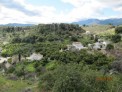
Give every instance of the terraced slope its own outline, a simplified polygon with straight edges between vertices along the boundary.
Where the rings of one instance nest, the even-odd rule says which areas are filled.
[[[112,32],[112,34],[114,29],[113,26],[109,25],[91,25],[89,26],[83,27],[84,30],[89,31],[94,34],[102,34],[100,33],[104,34],[102,33],[107,33],[110,32],[108,33]]]

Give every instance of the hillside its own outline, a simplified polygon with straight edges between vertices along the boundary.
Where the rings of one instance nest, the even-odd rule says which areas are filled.
[[[68,24],[62,23],[60,24],[54,23],[52,24],[41,24],[33,26],[25,27],[21,27],[1,26],[0,29],[0,92],[58,92],[83,92],[81,91],[88,92],[117,92],[115,91],[121,92],[122,87],[121,85],[122,81],[121,76],[122,78],[122,71],[121,64],[122,66],[121,57],[122,51],[121,46],[122,48],[122,42],[121,37],[119,34],[115,34],[115,30],[114,26],[108,25],[94,25],[82,27],[80,25],[72,24]],[[87,31],[90,31],[90,33],[87,34]]]
[[[91,25],[83,27],[82,27],[84,30],[89,31],[94,34],[98,34],[98,35],[102,34],[106,34],[109,33],[113,34],[115,29],[114,26],[108,25]]]

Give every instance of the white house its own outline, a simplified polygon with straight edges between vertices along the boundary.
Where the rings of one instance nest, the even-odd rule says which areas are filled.
[[[94,42],[93,49],[98,50],[102,48],[102,44],[100,42],[96,42],[95,44]]]
[[[90,31],[85,31],[87,32],[84,34],[89,35],[92,33]]]
[[[0,64],[2,64],[3,65],[4,63],[4,66],[7,70],[11,65],[8,61],[9,58],[12,58],[10,57],[4,58],[5,57],[0,57]]]
[[[5,42],[7,41],[3,42],[3,45],[9,44],[9,42]]]
[[[73,42],[72,45],[73,46],[77,49],[79,50],[84,49],[84,46],[79,42]]]
[[[108,41],[100,41],[93,44],[93,49],[98,50],[98,49],[102,49],[105,50],[107,46],[110,42]]]
[[[72,45],[67,45],[67,49],[69,50],[73,50],[73,51],[77,50],[86,49],[88,47],[84,47],[81,43],[82,42],[73,42]]]
[[[0,57],[0,64],[1,64],[6,61],[8,61],[9,58],[11,58],[11,57],[3,58],[5,57]]]
[[[67,50],[76,51],[77,49],[72,45],[67,45]]]
[[[41,60],[43,57],[43,55],[35,53],[31,54],[33,55],[30,55],[30,57],[25,58],[32,61],[37,60]]]
[[[107,45],[111,43],[108,41],[103,41],[102,44],[102,49],[106,49]]]

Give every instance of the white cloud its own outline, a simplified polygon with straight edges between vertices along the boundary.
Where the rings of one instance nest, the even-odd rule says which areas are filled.
[[[119,13],[118,12],[118,16],[108,15],[110,16],[104,16],[104,14],[102,12],[106,11],[104,10],[108,8],[114,10],[112,11],[117,11],[121,12],[122,10],[122,0],[62,0],[63,2],[72,4],[75,8],[69,13],[69,16],[72,16],[73,20],[74,21],[79,19],[94,18],[101,18],[99,19],[111,18],[118,17],[116,18],[120,17]],[[70,21],[72,21],[71,19]]]
[[[11,23],[42,23],[40,22],[44,23],[51,22],[51,18],[53,17],[55,13],[53,12],[55,12],[55,8],[54,7],[44,6],[34,6],[25,2],[25,0],[20,1],[16,0],[13,0],[12,3],[16,3],[15,2],[18,4],[19,2],[19,6],[23,7],[24,10],[18,9],[15,8],[17,7],[12,6],[8,8],[9,5],[5,6],[7,5],[1,4],[0,7],[1,5],[0,10],[0,24]],[[32,14],[34,15],[29,15]],[[12,0],[8,0],[10,1]],[[31,13],[29,14],[27,13]],[[35,15],[36,14],[38,15]]]
[[[61,22],[70,22],[77,21],[82,19],[91,18],[106,18],[111,17],[109,18],[117,17],[121,17],[121,15],[115,16],[104,16],[103,13],[102,13],[105,8],[109,8],[115,11],[121,12],[122,10],[122,0],[117,0],[119,1],[113,0],[62,0],[62,2],[71,4],[72,6],[73,4],[73,9],[70,11],[66,13],[61,11],[62,12],[57,13],[58,10],[55,7],[51,6],[37,6],[30,4],[25,0],[1,0],[0,3],[0,24],[11,23],[44,23]],[[10,3],[7,3],[8,2]],[[12,5],[14,6],[11,6]]]
[[[75,21],[81,19],[88,18],[92,18],[98,16],[99,16],[100,12],[103,8],[104,7],[106,6],[102,6],[100,2],[97,1],[99,0],[62,0],[63,2],[72,4],[75,8],[70,12],[69,11],[68,17],[69,17],[73,18],[69,21]]]

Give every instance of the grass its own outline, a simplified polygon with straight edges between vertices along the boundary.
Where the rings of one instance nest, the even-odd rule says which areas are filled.
[[[54,60],[54,61],[49,62],[46,66],[46,69],[49,70],[53,70],[57,68],[60,64],[60,63]]]
[[[115,28],[111,28],[113,29],[109,29],[103,32],[100,32],[99,35],[102,36],[108,36],[115,35]]]
[[[18,81],[14,81],[10,80],[5,77],[0,75],[0,92],[21,92],[21,90],[22,90],[28,86],[29,86],[27,83],[27,82],[19,80]]]
[[[29,63],[26,67],[26,70],[29,72],[34,72],[35,70],[33,63],[30,64]]]
[[[32,92],[38,92],[38,86],[37,88],[38,84],[36,83],[31,84],[33,85],[29,85],[29,80],[19,80],[15,81],[7,79],[4,75],[3,77],[0,73],[0,92],[21,92],[25,89],[29,88],[32,89]]]

